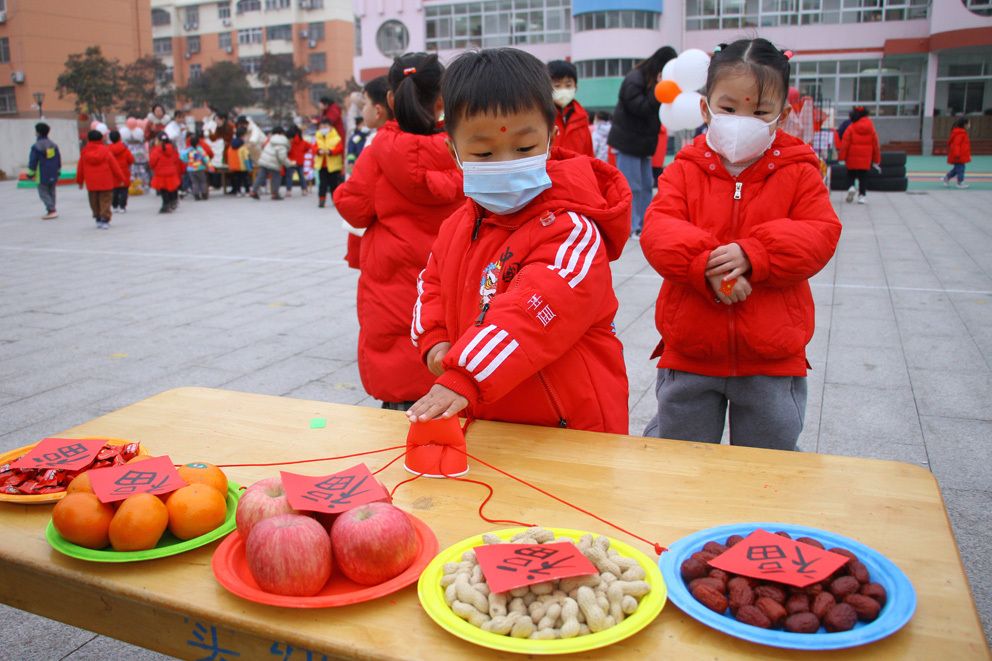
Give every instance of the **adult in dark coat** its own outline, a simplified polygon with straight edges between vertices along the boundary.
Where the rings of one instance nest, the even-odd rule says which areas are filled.
[[[660,130],[659,108],[660,104],[655,97],[654,88],[666,63],[678,55],[672,47],[661,47],[626,75],[621,85],[607,143],[616,151],[616,163],[630,186],[633,195],[632,216],[632,234],[639,237],[643,224],[644,213],[651,199],[654,182],[651,166],[651,159],[656,149]]]

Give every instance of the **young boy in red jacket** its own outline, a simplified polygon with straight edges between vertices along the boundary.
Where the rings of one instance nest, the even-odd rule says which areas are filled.
[[[944,176],[942,182],[945,187],[949,187],[951,178],[957,178],[957,188],[964,189],[969,187],[964,181],[965,173],[965,165],[971,161],[971,147],[968,132],[970,121],[965,115],[956,120],[951,131],[948,142],[947,155],[947,162],[952,165],[952,169]]]
[[[88,143],[83,149],[78,162],[76,180],[81,190],[86,185],[90,206],[98,229],[108,229],[112,215],[111,206],[114,189],[122,185],[125,176],[110,150],[103,142],[103,134],[97,130],[91,130],[88,134]]]
[[[591,127],[588,112],[575,98],[577,87],[577,70],[572,63],[562,60],[555,60],[548,63],[547,68],[553,87],[552,97],[556,108],[555,124],[557,131],[553,146],[576,152],[583,155],[594,157]]]
[[[594,158],[548,147],[554,139],[556,112],[547,71],[535,57],[517,49],[503,48],[464,53],[448,69],[442,84],[449,149],[463,171],[466,203],[443,224],[419,283],[411,335],[428,367],[438,377],[431,388],[409,411],[410,420],[421,421],[454,416],[464,409],[474,418],[616,433],[628,432],[628,386],[621,345],[612,325],[619,304],[613,291],[609,262],[619,257],[630,231],[631,192],[619,171]]]
[[[110,144],[109,149],[117,162],[124,176],[122,183],[113,190],[112,201],[112,209],[121,213],[125,213],[128,200],[129,187],[131,182],[131,167],[135,160],[133,154],[121,140],[120,131],[114,130],[109,133]]]

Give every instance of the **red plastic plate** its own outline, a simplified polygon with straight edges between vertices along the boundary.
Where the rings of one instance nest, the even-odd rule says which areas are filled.
[[[336,566],[328,582],[318,594],[310,597],[285,596],[265,592],[259,588],[248,567],[244,542],[236,530],[226,538],[215,551],[211,562],[214,575],[218,582],[233,594],[256,603],[291,608],[323,608],[343,606],[369,601],[394,593],[405,587],[416,583],[421,573],[438,552],[438,541],[432,530],[422,521],[416,517],[408,514],[417,534],[420,549],[412,565],[399,575],[383,583],[373,586],[366,586],[355,583],[346,578]]]

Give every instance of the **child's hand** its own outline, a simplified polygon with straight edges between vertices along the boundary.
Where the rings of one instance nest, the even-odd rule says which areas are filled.
[[[718,275],[723,275],[723,280],[732,280],[748,272],[752,267],[746,254],[737,243],[731,243],[714,249],[711,253],[707,265],[705,274],[707,278]]]
[[[729,290],[725,288],[725,278],[718,275],[708,277],[709,284],[713,290],[718,301],[727,305],[742,302],[751,294],[752,288],[746,278],[742,276],[737,277],[733,286]]]
[[[441,375],[444,371],[442,364],[443,359],[451,347],[451,342],[441,342],[430,349],[427,358],[427,366],[432,373],[436,376]]]
[[[468,406],[468,399],[441,385],[435,384],[426,395],[416,402],[406,413],[411,422],[424,422],[438,418],[450,418]]]

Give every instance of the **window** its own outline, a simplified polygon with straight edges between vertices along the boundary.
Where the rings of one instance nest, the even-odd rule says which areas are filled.
[[[292,41],[293,35],[292,25],[288,24],[281,25],[269,26],[266,30],[266,34],[267,40],[279,40]]]
[[[992,0],[962,0],[967,8],[972,12],[981,16],[992,16]]]
[[[310,72],[326,72],[326,53],[310,53],[308,59],[308,68]]]
[[[300,5],[302,9],[324,9],[324,0],[300,0]]]
[[[174,80],[174,72],[173,67],[168,67],[168,66],[164,68],[159,76],[158,81],[163,84],[170,83]]]
[[[9,38],[5,37],[0,38],[0,63],[10,63]]]
[[[328,86],[322,82],[317,84],[312,84],[309,89],[309,94],[311,102],[314,106],[319,107],[321,98],[328,95]]]
[[[196,30],[199,26],[199,7],[194,5],[185,8],[185,14],[184,29],[189,30]]]
[[[202,74],[202,64],[191,64],[189,68],[189,79],[194,80],[198,79]]]
[[[361,22],[361,18],[355,15],[354,20],[355,49],[355,56],[362,56],[362,41]]]
[[[256,74],[260,71],[262,58],[261,56],[253,56],[249,57],[239,57],[239,65],[247,75]]]
[[[238,0],[236,6],[236,12],[240,14],[253,11],[261,11],[261,0]]]
[[[988,106],[986,92],[992,92],[992,51],[986,48],[962,49],[955,52],[942,51],[939,57],[936,84],[936,109],[942,114],[954,115],[964,113],[983,112]]]
[[[948,86],[947,102],[948,114],[955,115],[960,114],[977,113],[982,112],[986,86],[985,81],[950,82]]]
[[[0,114],[17,114],[15,88],[12,86],[7,86],[3,87],[0,87]]]
[[[153,39],[153,52],[157,55],[163,56],[166,55],[171,55],[172,51],[172,37],[164,37],[162,38],[157,38]]]
[[[226,51],[227,49],[232,48],[232,34],[229,32],[222,32],[218,34],[218,47],[221,49]]]
[[[794,25],[854,23],[922,19],[928,18],[930,0],[686,0],[685,5],[686,30],[787,26]]]
[[[231,15],[231,6],[230,2],[217,2],[218,18],[221,19],[230,19]]]
[[[257,28],[253,28],[238,30],[238,43],[242,45],[253,44],[262,44],[262,28],[258,27]]]
[[[493,47],[521,44],[554,43],[568,42],[570,38],[571,10],[570,0],[485,0],[487,1],[447,5],[426,6],[426,50],[434,50]]]
[[[803,95],[808,95],[820,100],[833,101],[840,119],[856,105],[864,105],[873,115],[886,116],[920,116],[923,95],[924,57],[909,57],[882,59],[805,61],[793,64],[792,83]]]
[[[659,30],[660,13],[636,10],[623,11],[601,11],[581,14],[575,17],[575,31],[585,31],[603,29],[613,29],[617,28]]]
[[[273,10],[286,9],[291,7],[291,0],[265,0],[265,10]]]
[[[171,24],[171,15],[168,11],[158,8],[152,9],[152,26],[167,26]]]
[[[325,27],[323,22],[313,22],[308,24],[307,28],[308,36],[308,40],[317,42],[323,41],[325,37]]]
[[[405,52],[409,43],[409,34],[404,24],[396,20],[386,20],[379,28],[376,35],[376,40],[377,46],[381,53],[388,57],[397,57]]]
[[[613,58],[609,59],[586,60],[574,62],[580,79],[585,78],[623,77],[633,69],[640,60],[639,58]]]
[[[201,52],[201,40],[199,35],[196,35],[187,37],[186,42],[186,51],[191,54],[196,54]]]

